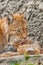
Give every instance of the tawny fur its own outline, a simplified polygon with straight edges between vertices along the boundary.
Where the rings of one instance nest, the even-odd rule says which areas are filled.
[[[0,50],[2,50],[7,43],[8,41],[8,25],[6,19],[7,18],[2,18],[4,19],[0,19]]]

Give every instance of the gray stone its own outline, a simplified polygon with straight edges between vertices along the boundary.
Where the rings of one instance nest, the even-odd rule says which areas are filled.
[[[39,4],[39,9],[43,10],[43,2]]]

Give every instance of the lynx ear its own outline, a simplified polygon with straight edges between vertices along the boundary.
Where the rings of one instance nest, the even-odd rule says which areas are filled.
[[[13,15],[15,20],[18,21],[19,21],[23,18],[23,14],[15,14]]]
[[[5,33],[6,26],[7,22],[6,24],[6,18],[4,18],[0,21],[1,23],[1,28],[3,33]]]
[[[3,19],[4,22],[7,22],[7,18],[5,16]]]
[[[0,19],[0,27],[3,22],[3,19]]]
[[[3,50],[4,46],[7,44],[7,40],[6,36],[7,26],[6,28],[7,24],[6,21],[7,23],[6,18],[2,18],[4,19],[0,19],[0,50]]]
[[[2,19],[0,17],[0,24],[1,26],[4,22],[8,22],[6,20],[8,19],[6,17]]]

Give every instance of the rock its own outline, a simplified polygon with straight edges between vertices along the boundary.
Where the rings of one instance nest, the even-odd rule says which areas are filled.
[[[12,45],[8,45],[7,47],[3,49],[2,53],[11,51],[12,52],[17,52],[17,50],[13,48],[13,46]]]
[[[39,9],[43,10],[43,2],[39,4]]]

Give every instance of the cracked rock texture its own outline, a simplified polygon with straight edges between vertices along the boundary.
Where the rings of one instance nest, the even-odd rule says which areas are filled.
[[[5,17],[9,15],[11,20],[12,20],[11,16],[11,12],[12,14],[17,13],[23,13],[27,21],[28,25],[28,32],[30,37],[32,37],[32,39],[39,41],[41,45],[42,48],[43,46],[43,0],[0,0],[0,16],[1,18]]]

